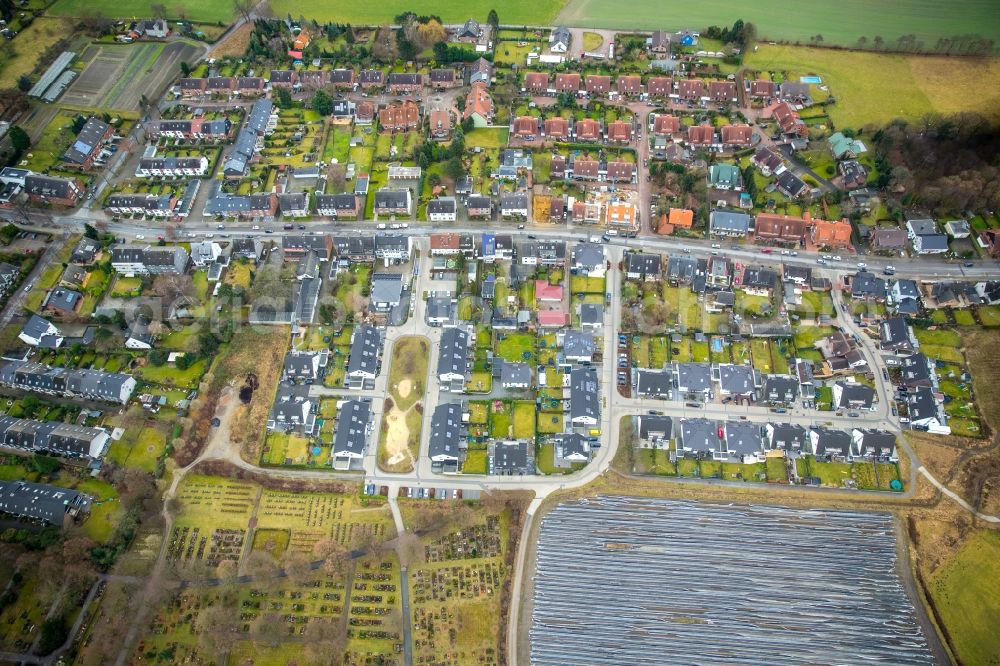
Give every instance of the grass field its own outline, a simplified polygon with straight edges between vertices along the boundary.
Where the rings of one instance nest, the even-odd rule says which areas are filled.
[[[929,591],[949,633],[951,645],[961,664],[989,664],[1000,651],[1000,637],[995,630],[995,620],[1000,614],[1000,579],[997,575],[997,568],[1000,561],[1000,534],[991,530],[982,529],[975,532],[952,559],[934,573],[929,582]]]
[[[470,4],[451,1],[426,3],[417,7],[405,0],[390,0],[376,4],[330,3],[323,0],[307,0],[300,2],[289,0],[272,0],[271,4],[275,16],[300,15],[323,23],[328,21],[358,24],[389,24],[395,16],[408,11],[440,16],[445,24],[464,23],[470,16],[484,23],[490,10],[496,7],[502,24],[546,25],[552,22],[563,5],[562,0],[546,0],[540,3],[529,0],[511,0],[501,5],[483,0],[475,0]],[[82,3],[87,0],[74,0]],[[223,6],[228,9],[228,3]]]
[[[58,0],[48,11],[54,15],[75,17],[100,15],[112,18],[128,18],[153,16],[152,5],[157,4],[154,0],[126,0],[122,1],[108,0]],[[209,2],[195,3],[184,2],[175,4],[168,3],[164,4],[171,19],[180,16],[179,8],[183,8],[186,19],[201,22],[229,22],[233,17],[232,2]]]
[[[420,336],[409,336],[398,339],[393,346],[391,368],[389,378],[389,389],[398,409],[404,412],[421,399],[425,391],[428,360],[428,340]]]
[[[62,19],[44,18],[36,18],[27,28],[20,32],[11,44],[13,56],[0,58],[0,87],[7,88],[15,86],[18,78],[22,75],[31,73],[45,50],[67,34],[66,22]]]
[[[954,113],[960,111],[977,111],[994,118],[1000,115],[1000,94],[995,92],[1000,86],[1000,59],[962,59],[931,56],[908,56],[778,45],[774,46],[762,44],[755,53],[748,54],[744,64],[751,69],[778,71],[786,71],[795,76],[814,74],[821,76],[837,99],[837,103],[827,108],[831,118],[838,128],[862,126],[867,123],[883,123],[898,117],[917,119],[928,113]]]
[[[711,3],[692,3],[679,0],[640,0],[630,3],[626,12],[616,0],[571,0],[557,19],[557,24],[585,27],[644,29],[703,29],[710,25],[730,25],[738,18],[753,22],[760,37],[778,40],[808,40],[810,36],[821,33],[826,44],[854,45],[859,37],[866,36],[870,41],[879,34],[889,43],[908,33],[912,33],[932,47],[938,38],[967,33],[978,33],[995,40],[1000,38],[1000,24],[995,19],[995,5],[988,0],[967,0],[953,4],[934,3],[929,0],[901,0],[891,3],[875,3],[853,0],[832,4],[810,5],[807,11],[789,11],[788,4],[779,0],[759,0],[751,5],[737,0],[717,0]],[[501,10],[500,21],[507,24],[511,19]],[[284,15],[284,10],[275,5],[275,15]]]

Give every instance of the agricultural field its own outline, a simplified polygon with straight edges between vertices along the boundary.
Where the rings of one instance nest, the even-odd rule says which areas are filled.
[[[512,0],[500,6],[483,0],[476,0],[471,4],[448,1],[433,2],[421,7],[420,12],[439,16],[447,24],[462,24],[471,16],[484,23],[490,10],[496,7],[502,24],[549,25],[563,6],[564,0],[546,0],[542,3],[529,0]],[[303,2],[295,2],[291,0],[273,0],[271,4],[275,16],[302,15],[321,23],[330,22],[350,23],[357,25],[379,25],[391,23],[394,17],[408,11],[414,11],[414,4],[401,0],[390,0],[377,4],[329,3],[322,0],[307,0]]]
[[[111,18],[127,18],[153,16],[152,6],[158,4],[153,0],[126,0],[117,2],[113,0],[58,0],[48,11],[53,15],[73,17],[94,16],[103,16]],[[229,22],[233,17],[232,3],[214,2],[192,3],[185,2],[178,4],[164,5],[170,18],[178,18],[183,15],[187,20],[212,23],[221,22]]]
[[[995,119],[1000,113],[996,95],[981,95],[985,82],[993,82],[987,88],[996,89],[1000,83],[1000,59],[960,59],[937,56],[894,55],[855,51],[845,51],[781,45],[761,44],[756,51],[747,55],[744,64],[749,69],[786,72],[795,77],[810,74],[819,75],[837,98],[836,104],[827,108],[836,128],[858,128],[870,123],[885,123],[899,116],[914,120],[930,113],[948,114],[964,111],[976,111]]]
[[[1000,615],[1000,579],[997,575],[997,567],[1000,562],[1000,534],[992,530],[980,529],[973,532],[953,557],[929,576],[927,587],[931,598],[948,632],[950,644],[960,663],[989,663],[1000,650],[1000,638],[991,619]]]
[[[155,99],[175,76],[182,61],[192,62],[200,51],[200,47],[196,43],[181,40],[168,43],[141,42],[127,45],[111,44],[91,44],[80,56],[85,65],[82,72],[67,89],[59,101],[64,104],[135,112],[139,110],[141,98]]]
[[[821,30],[824,43],[851,46],[863,35],[870,41],[878,34],[890,44],[902,35],[911,33],[932,48],[938,38],[973,33],[995,40],[1000,39],[1000,27],[995,20],[995,6],[988,0],[964,0],[956,5],[933,4],[922,0],[903,0],[888,5],[867,3],[862,0],[849,0],[835,4],[809,6],[809,11],[788,11],[788,4],[778,0],[762,0],[751,5],[732,0],[723,0],[709,4],[690,3],[679,0],[640,0],[629,5],[627,11],[622,11],[622,5],[614,0],[570,0],[557,19],[557,23],[580,27],[635,29],[702,30],[710,25],[731,25],[738,17],[754,24],[760,37],[773,40],[806,41]],[[502,23],[508,23],[505,11],[500,17]]]

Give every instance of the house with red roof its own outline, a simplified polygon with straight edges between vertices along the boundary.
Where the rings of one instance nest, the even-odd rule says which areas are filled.
[[[563,298],[563,286],[550,284],[547,280],[535,280],[535,294],[536,302],[561,302]]]

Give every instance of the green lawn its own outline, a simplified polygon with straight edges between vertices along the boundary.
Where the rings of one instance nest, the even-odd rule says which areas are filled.
[[[573,294],[580,293],[592,293],[605,294],[605,278],[591,277],[580,275],[573,275],[571,278],[571,291]]]
[[[812,456],[804,456],[796,459],[796,466],[800,476],[814,476],[819,478],[821,485],[839,488],[843,486],[843,481],[852,478],[852,467],[850,463],[816,461]]]
[[[1000,74],[1000,60],[962,60],[943,57],[894,55],[779,45],[760,44],[757,52],[749,53],[744,63],[749,69],[783,71],[793,78],[808,74],[819,75],[837,98],[837,104],[828,107],[830,118],[838,128],[861,127],[868,123],[885,123],[899,116],[915,120],[929,113],[947,114],[962,111],[976,111],[995,118],[1000,112],[996,104],[977,93],[982,81],[996,81]],[[841,4],[826,6],[837,11],[849,11]],[[887,6],[867,4],[881,14]],[[833,24],[818,22],[825,34]],[[908,0],[893,7],[903,7],[917,0]],[[805,14],[812,21],[817,19],[811,11]],[[971,4],[977,4],[981,0],[972,0]],[[870,40],[874,34],[866,31]],[[938,5],[943,10],[948,5]]]
[[[110,18],[118,18],[149,17],[153,15],[151,7],[156,4],[155,0],[126,0],[117,2],[113,0],[58,0],[49,10],[52,15],[79,17],[87,15],[100,15]],[[189,20],[209,23],[222,22],[228,23],[233,17],[233,4],[228,2],[207,2],[199,3],[163,4],[170,18],[180,18],[182,7],[184,17]]]
[[[669,450],[660,448],[656,449],[645,449],[636,449],[635,454],[635,471],[638,473],[653,474],[665,476],[675,476],[677,472],[674,466],[669,459]]]
[[[470,450],[467,454],[462,471],[466,474],[486,474],[488,470],[488,458],[486,450]]]
[[[531,401],[516,401],[513,407],[513,433],[515,438],[520,439],[534,439],[536,427],[535,417],[536,419],[535,404]]]
[[[950,642],[961,664],[990,664],[1000,652],[1000,634],[996,630],[996,618],[1000,616],[1000,533],[985,528],[974,532],[953,557],[929,577],[929,592],[951,638]]]
[[[817,314],[824,314],[831,315],[835,314],[832,298],[828,292],[812,291],[804,291],[802,294],[802,305],[796,308],[797,312],[813,316]]]
[[[918,341],[922,345],[935,345],[957,347],[961,347],[961,338],[960,334],[952,329],[939,327],[933,330],[914,327],[914,333]]]
[[[133,467],[152,472],[156,469],[157,460],[164,450],[166,443],[166,437],[164,433],[152,427],[144,427],[138,432],[126,432],[121,439],[112,442],[109,449],[108,458],[121,466]]]
[[[139,376],[144,381],[163,385],[190,388],[196,386],[205,370],[206,360],[202,359],[183,370],[179,369],[169,364],[161,366],[146,365],[140,369]]]
[[[977,309],[977,313],[979,317],[980,321],[983,326],[992,327],[1000,326],[1000,306],[982,306]]]
[[[535,339],[531,334],[523,333],[506,334],[504,338],[498,342],[496,351],[499,356],[508,361],[515,362],[524,362],[533,363]]]
[[[483,148],[500,148],[506,146],[508,142],[509,131],[507,127],[500,127],[496,128],[490,127],[488,128],[480,128],[474,129],[465,135],[465,143],[468,148],[482,147]]]
[[[543,444],[538,447],[538,454],[536,457],[536,462],[539,472],[543,474],[568,474],[583,467],[578,463],[569,468],[556,467],[554,463],[555,449],[554,444]]]
[[[116,298],[135,297],[140,295],[142,284],[142,279],[138,277],[129,277],[117,276],[112,287],[111,296]]]

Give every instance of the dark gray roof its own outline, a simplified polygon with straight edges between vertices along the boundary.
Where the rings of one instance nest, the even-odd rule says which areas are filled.
[[[352,400],[342,403],[339,410],[333,448],[333,455],[348,454],[358,457],[363,456],[366,445],[368,432],[371,425],[371,404],[367,401]]]
[[[464,375],[466,371],[468,354],[468,333],[463,329],[452,327],[444,328],[441,338],[437,371],[439,375],[450,373]]]
[[[680,419],[680,443],[683,448],[698,453],[706,453],[721,449],[717,431],[718,427],[715,421],[700,418]]]
[[[765,428],[768,434],[770,448],[775,449],[781,449],[787,451],[803,451],[808,440],[808,431],[803,426],[787,423],[770,423]]]
[[[590,331],[568,330],[564,332],[563,347],[563,354],[568,358],[587,358],[592,357],[596,349],[594,333]]]
[[[32,174],[25,178],[24,192],[28,194],[41,197],[69,199],[73,197],[75,186],[72,180],[64,178],[51,177],[40,174]]]
[[[22,481],[0,481],[0,512],[21,516],[54,524],[61,525],[67,512],[72,509],[81,509],[89,507],[91,498],[74,490],[43,484],[39,484]]]
[[[757,453],[762,450],[760,431],[760,426],[750,421],[727,421],[724,430],[727,452],[735,456],[745,456]]]
[[[577,268],[582,268],[588,271],[592,270],[604,264],[606,260],[603,246],[595,243],[579,243],[573,251],[573,266]]]
[[[534,470],[528,469],[528,452],[529,442],[522,440],[505,440],[496,442],[494,449],[493,464],[493,473],[530,473]]]
[[[571,418],[575,419],[587,417],[595,419],[599,422],[601,418],[600,402],[601,398],[598,388],[598,376],[595,368],[579,368],[571,371],[570,388],[570,404]]]
[[[799,386],[797,379],[789,375],[776,375],[772,374],[765,376],[760,394],[761,399],[765,401],[778,402],[791,402],[797,397]]]
[[[526,363],[522,363],[502,362],[501,379],[501,385],[528,385],[531,381],[531,369]]]
[[[47,320],[33,313],[22,329],[23,334],[34,339],[39,340],[48,333],[53,325]]]
[[[58,288],[49,293],[46,303],[46,307],[56,309],[65,312],[73,312],[83,296],[78,292],[62,288]]]
[[[389,208],[394,209],[407,207],[408,201],[408,190],[386,189],[382,189],[375,193],[375,208]]]
[[[662,262],[660,256],[655,254],[633,253],[628,253],[627,258],[626,274],[637,273],[644,276],[659,276]]]
[[[91,117],[87,121],[76,138],[64,154],[63,159],[67,162],[75,164],[82,164],[94,153],[111,126],[96,117]]]
[[[669,396],[673,385],[672,374],[661,370],[653,370],[641,369],[637,371],[636,391],[639,396],[664,397]]]
[[[861,297],[884,298],[886,291],[886,284],[884,280],[867,271],[859,271],[854,277],[851,283],[851,290],[852,296]]]
[[[400,302],[402,291],[402,276],[397,273],[375,273],[372,277],[371,302],[376,303],[386,303],[394,305]]]
[[[77,245],[71,258],[73,262],[86,264],[92,262],[96,254],[100,247],[99,243],[93,239],[83,238]]]
[[[376,375],[378,371],[379,363],[382,351],[382,336],[378,329],[370,325],[362,325],[355,328],[351,345],[350,355],[347,367],[347,374],[362,373]]]
[[[881,346],[885,348],[890,347],[896,348],[913,346],[910,339],[909,327],[905,317],[894,317],[883,320],[880,326]]]
[[[431,432],[429,440],[428,454],[431,459],[458,459],[465,434],[465,428],[462,422],[462,410],[461,405],[453,403],[444,403],[437,406],[433,413],[431,421]]]
[[[918,388],[917,390],[911,391],[907,399],[908,416],[911,422],[915,422],[931,418],[935,418],[938,414],[937,404],[934,398],[933,392],[928,388]]]
[[[457,207],[455,199],[452,197],[441,197],[430,201],[427,205],[427,214],[452,214],[456,212]]]
[[[813,428],[811,432],[811,438],[814,444],[814,452],[816,456],[835,455],[847,455],[850,449],[851,441],[850,434],[844,431],[821,428]]]
[[[673,422],[672,418],[668,416],[652,415],[642,415],[638,417],[639,423],[639,434],[640,438],[646,440],[650,439],[654,436],[660,437],[671,438],[673,431]]]
[[[755,385],[759,382],[759,373],[750,366],[746,365],[724,364],[719,366],[720,374],[720,386],[723,392],[740,395],[753,393],[755,389]]]
[[[719,210],[713,210],[710,214],[710,228],[713,232],[734,233],[740,233],[744,234],[748,232],[750,221],[750,216],[744,213]]]
[[[705,363],[681,362],[674,362],[674,369],[678,384],[678,388],[683,391],[698,392],[710,390],[712,385],[711,368],[709,364]]]
[[[603,324],[604,316],[604,306],[601,304],[592,304],[586,303],[581,305],[580,310],[580,325]]]
[[[325,210],[331,208],[338,211],[355,211],[357,206],[357,196],[348,192],[347,194],[320,194],[316,195],[317,209]]]
[[[866,408],[870,408],[875,397],[875,391],[871,388],[865,385],[857,383],[838,382],[836,385],[842,387],[840,401],[837,406],[847,408],[857,405],[860,405]]]

